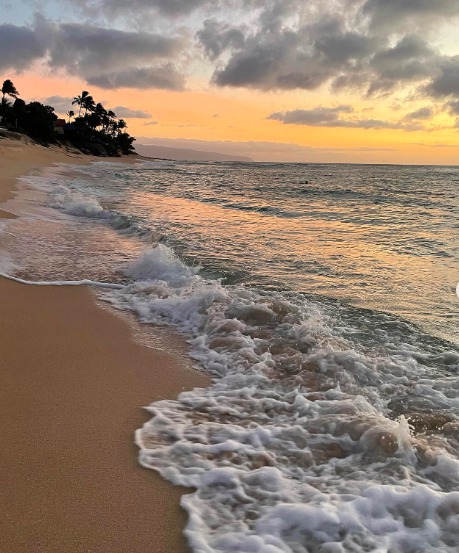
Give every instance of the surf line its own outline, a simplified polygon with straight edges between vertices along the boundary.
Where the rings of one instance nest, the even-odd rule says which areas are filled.
[[[29,285],[40,286],[80,286],[84,285],[100,287],[101,288],[114,289],[118,290],[124,288],[124,286],[120,284],[101,282],[85,279],[77,281],[29,281],[22,279],[0,272],[0,277],[23,284]]]

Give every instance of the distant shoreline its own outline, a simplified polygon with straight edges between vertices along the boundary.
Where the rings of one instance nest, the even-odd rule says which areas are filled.
[[[158,159],[182,161],[217,161],[229,162],[233,161],[238,162],[255,162],[252,158],[244,156],[233,155],[220,153],[219,152],[199,150],[184,148],[178,148],[154,145],[155,144],[144,144],[138,143],[136,146],[136,152],[142,155]]]

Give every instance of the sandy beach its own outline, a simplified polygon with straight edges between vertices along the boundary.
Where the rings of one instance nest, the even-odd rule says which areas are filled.
[[[178,553],[188,551],[182,532],[186,518],[178,504],[183,491],[168,484],[155,473],[141,468],[137,462],[137,450],[133,443],[133,432],[149,417],[142,407],[157,399],[174,398],[183,390],[207,384],[207,379],[191,369],[183,354],[166,352],[145,347],[134,342],[131,326],[121,318],[97,306],[91,291],[86,288],[47,287],[39,288],[0,279],[1,316],[0,321],[1,382],[0,391],[0,409],[2,424],[2,442],[0,460],[2,516],[0,522],[0,550],[9,553],[88,553]],[[54,162],[89,163],[92,158],[57,148],[46,148],[33,144],[2,139],[0,143],[0,203],[10,198],[17,176],[36,172]],[[0,216],[10,216],[8,212],[0,211]]]

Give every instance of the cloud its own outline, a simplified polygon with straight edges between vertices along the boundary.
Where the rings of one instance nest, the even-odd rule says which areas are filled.
[[[65,97],[57,95],[48,97],[40,98],[40,102],[46,105],[49,105],[55,108],[55,111],[62,114],[67,112],[70,110],[75,110],[75,106],[72,106],[73,97]]]
[[[393,31],[402,27],[406,28],[407,24],[416,25],[434,25],[438,23],[438,19],[454,17],[459,15],[459,0],[367,0],[363,6],[362,10],[362,14],[370,17],[371,25],[372,29],[377,29],[384,30],[389,29]]]
[[[142,125],[147,126],[151,126],[159,124],[159,122],[157,121],[153,121],[145,123]]]
[[[253,9],[244,28],[239,27],[238,31],[246,35],[236,40],[222,44],[221,39],[227,37],[214,22],[214,29],[204,28],[197,34],[202,38],[210,34],[217,42],[211,54],[220,58],[213,75],[213,83],[219,86],[231,86],[256,88],[264,90],[313,89],[340,77],[365,71],[370,58],[387,39],[367,35],[365,25],[357,21],[356,9],[359,4],[357,0],[339,1],[330,7],[315,0],[306,3],[299,0],[272,0],[268,2],[253,1],[244,3]],[[209,47],[209,38],[204,46]]]
[[[151,114],[145,111],[122,106],[115,106],[112,111],[116,112],[117,117],[128,118],[132,118],[147,119],[151,118]]]
[[[129,87],[142,89],[153,88],[183,90],[185,82],[185,77],[172,61],[180,57],[186,46],[186,42],[180,35],[165,36],[155,33],[123,31],[84,24],[76,24],[54,23],[38,15],[32,28],[4,25],[0,26],[0,68],[21,70],[38,60],[45,61],[51,69],[63,69],[66,73],[82,77],[87,83],[107,88]]]
[[[172,59],[181,52],[184,46],[183,38],[177,37],[166,37],[155,33],[131,32],[79,24],[55,24],[39,16],[36,23],[36,34],[46,38],[48,45],[49,66],[56,68],[62,67],[72,73],[82,75],[86,77],[96,75],[102,71],[107,72],[130,68],[134,66],[153,65],[152,60],[163,59]]]
[[[438,67],[438,73],[430,82],[426,89],[429,94],[436,98],[451,96],[459,98],[459,56],[454,56],[450,57],[444,57],[439,60]]]
[[[136,6],[140,8],[145,7],[156,10],[161,13],[171,16],[180,16],[189,14],[201,6],[206,5],[207,0],[130,0],[129,5],[130,9],[135,8]],[[114,1],[115,4],[124,6],[125,2],[122,0]],[[112,4],[112,0],[110,0],[109,6]]]
[[[224,54],[223,63],[216,68],[212,81],[219,86],[240,86],[264,89],[315,89],[324,84],[331,83],[335,90],[349,88],[377,91],[393,89],[398,82],[421,80],[432,75],[436,53],[425,40],[409,32],[409,25],[394,46],[392,38],[385,33],[372,33],[358,8],[358,2],[351,1],[346,6],[344,2],[337,2],[344,10],[329,11],[325,8],[305,13],[294,22],[291,12],[287,15],[281,11],[273,18],[273,11],[267,8],[261,12],[257,25],[245,30],[245,37],[241,37],[242,29],[238,29],[237,40],[228,40],[223,27],[215,22],[207,22],[198,35],[211,58],[215,59]],[[282,25],[279,13],[286,17]],[[290,9],[295,2],[289,1]],[[318,5],[312,1],[308,6]],[[297,6],[301,14],[300,2]]]
[[[439,143],[440,142],[434,143],[416,142],[414,143],[410,143],[413,145],[426,147],[431,148],[452,148],[457,149],[457,144]]]
[[[352,32],[345,32],[334,35],[326,35],[321,37],[316,40],[315,44],[316,52],[323,53],[328,60],[339,64],[345,63],[350,60],[357,60],[370,56],[374,51],[374,44],[373,40],[363,35]]]
[[[453,100],[455,101],[451,101],[446,104],[445,108],[450,114],[455,115],[459,115],[459,100]]]
[[[204,21],[203,28],[197,32],[197,37],[204,49],[207,55],[211,60],[215,60],[217,58],[226,50],[231,47],[234,48],[239,49],[243,47],[245,39],[244,34],[242,30],[224,23],[211,19],[208,20]]]
[[[380,78],[391,81],[393,86],[402,81],[416,81],[431,76],[434,70],[435,60],[436,56],[432,48],[420,37],[412,35],[408,35],[403,37],[395,46],[381,51],[375,54],[371,61],[370,66]]]
[[[103,72],[97,75],[89,76],[86,79],[88,84],[107,89],[127,88],[144,89],[148,89],[153,88],[179,91],[184,89],[185,83],[184,77],[176,70],[172,64],[168,64],[158,67],[140,67],[106,73]]]
[[[289,30],[283,30],[282,32],[264,36],[257,35],[246,40],[243,49],[234,53],[224,68],[216,70],[213,77],[213,82],[220,86],[241,86],[265,89],[293,89],[297,88],[310,89],[316,88],[329,79],[333,74],[330,64],[324,63],[321,58],[308,51],[306,40],[306,31],[295,33]]]
[[[423,120],[431,118],[433,115],[433,111],[432,107],[430,107],[426,106],[415,111],[409,113],[405,115],[403,119],[406,120]]]
[[[438,75],[438,64],[441,57],[429,32],[459,16],[459,0],[366,0],[337,0],[330,5],[314,0],[305,3],[299,0],[272,0],[268,2],[240,0],[239,5],[246,7],[247,14],[245,26],[233,27],[227,20],[207,19],[196,35],[210,60],[216,62],[211,83],[224,87],[243,87],[263,90],[316,89],[324,85],[330,85],[334,91],[347,90],[359,92],[365,96],[388,95],[405,88],[416,86],[425,94],[425,84],[433,80],[431,90],[438,94],[456,85],[452,76]]]
[[[120,88],[185,90],[187,74],[199,64],[200,75],[211,74],[211,84],[217,87],[241,87],[265,91],[312,90],[328,87],[334,92],[356,94],[363,98],[397,95],[400,102],[404,97],[453,100],[459,97],[459,56],[449,56],[439,50],[434,41],[441,39],[442,24],[451,25],[459,15],[459,0],[334,0],[328,3],[320,0],[130,0],[60,0],[64,5],[78,8],[78,20],[86,23],[55,22],[38,15],[30,27],[0,25],[0,68],[23,70],[39,59],[58,73],[81,77],[87,84],[109,89]],[[352,118],[337,117],[336,124],[351,126],[359,123]],[[403,125],[375,120],[361,120],[360,125]],[[34,7],[36,0],[24,0]],[[52,11],[46,0],[47,14]]]
[[[93,12],[107,12],[115,15],[119,13],[132,15],[139,14],[143,16],[150,13],[163,15],[169,17],[177,17],[189,15],[194,11],[199,8],[207,5],[208,0],[131,0],[127,3],[126,0],[73,0],[73,4]]]
[[[349,119],[342,119],[341,114],[352,114],[354,110],[350,105],[341,105],[332,108],[322,107],[307,110],[301,109],[284,112],[277,112],[273,113],[266,118],[269,119],[282,122],[284,124],[301,125],[315,127],[319,127],[377,129],[401,129],[409,131],[418,130],[422,128],[418,123],[407,123],[403,121],[392,122],[375,119],[358,119],[354,117]]]
[[[26,27],[5,24],[0,26],[0,69],[4,70],[13,69],[19,71],[26,69],[35,61],[41,58],[45,55],[46,49],[42,42],[33,30]]]
[[[286,124],[295,124],[313,126],[339,126],[336,124],[343,123],[338,117],[343,113],[353,113],[353,108],[348,105],[341,105],[332,108],[322,107],[307,110],[301,109],[285,112],[277,112],[272,114],[267,117],[269,119],[280,121]]]

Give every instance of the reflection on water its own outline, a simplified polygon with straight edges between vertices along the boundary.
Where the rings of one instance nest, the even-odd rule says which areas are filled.
[[[95,225],[77,222],[79,238],[71,237],[75,227],[54,228],[52,216],[43,208],[37,208],[41,230],[27,231],[19,221],[11,226],[27,240],[27,270],[39,266],[34,258],[49,260],[45,278],[57,270],[63,279],[77,267],[98,278],[120,278],[115,274],[120,264],[136,256],[145,245],[161,242],[171,245],[188,263],[200,265],[205,275],[225,278],[228,283],[242,283],[272,288],[285,289],[337,299],[359,306],[393,313],[419,324],[428,332],[459,342],[457,322],[459,303],[454,291],[459,278],[458,216],[459,212],[459,172],[458,168],[334,165],[208,163],[146,163],[120,169],[118,165],[104,163],[63,175],[62,168],[53,169],[48,176],[55,188],[48,203],[72,213],[91,216]],[[34,199],[37,191],[29,191]]]
[[[217,553],[264,552],[279,553],[457,553],[459,464],[459,349],[433,335],[457,338],[458,301],[454,292],[458,271],[457,231],[457,169],[342,166],[147,163],[124,168],[104,163],[77,173],[34,178],[29,182],[43,191],[42,207],[29,206],[28,215],[8,223],[7,246],[26,276],[40,279],[86,278],[123,282],[115,290],[100,289],[101,298],[136,316],[142,323],[174,325],[187,336],[192,358],[213,378],[211,386],[181,394],[177,400],[157,402],[148,407],[153,418],[135,435],[142,465],[157,470],[175,484],[196,488],[181,500],[190,517],[186,532],[193,550]],[[409,323],[420,322],[428,334]],[[405,319],[381,311],[405,315]]]
[[[206,178],[200,183],[196,165],[181,164],[178,169],[139,170],[141,186],[130,192],[129,201],[134,212],[160,229],[164,240],[182,253],[234,282],[240,279],[256,284],[285,287],[304,292],[336,298],[356,305],[387,311],[406,317],[438,335],[458,340],[459,336],[453,320],[459,312],[454,290],[459,277],[459,250],[457,237],[459,206],[456,169],[452,168],[445,173],[439,168],[410,168],[343,166],[270,166],[245,169],[241,178],[240,165],[228,164],[224,172],[211,164],[198,166]],[[308,176],[309,185],[300,185],[299,171]],[[238,185],[237,179],[243,179],[244,186]]]

